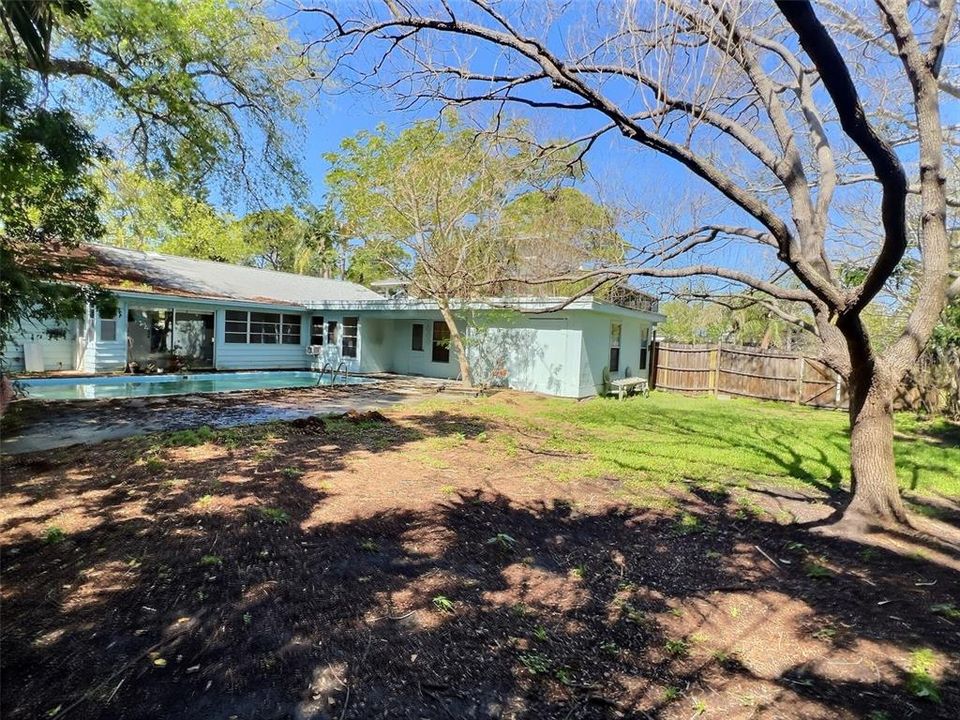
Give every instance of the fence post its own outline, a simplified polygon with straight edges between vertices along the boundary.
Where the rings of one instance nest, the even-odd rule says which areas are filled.
[[[798,363],[796,386],[796,394],[795,403],[798,405],[802,404],[802,400],[804,383],[805,359],[802,354],[797,357]]]
[[[660,342],[654,338],[652,345],[651,356],[649,361],[648,382],[650,389],[655,389],[657,385],[659,361]]]
[[[711,395],[717,395],[719,370],[719,357],[722,347],[719,342],[717,347],[709,351],[709,359],[708,390]]]

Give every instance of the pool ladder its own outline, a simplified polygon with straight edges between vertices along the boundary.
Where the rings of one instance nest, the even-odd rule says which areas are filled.
[[[329,370],[331,378],[331,386],[335,384],[338,375],[345,376],[347,373],[347,364],[342,360],[334,370],[332,363],[326,362],[321,368],[317,383],[317,386],[321,386],[324,373]]]

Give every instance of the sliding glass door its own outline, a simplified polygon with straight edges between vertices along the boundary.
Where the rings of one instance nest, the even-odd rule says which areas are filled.
[[[203,369],[214,367],[214,314],[193,312],[162,308],[132,308],[128,309],[127,326],[127,362],[142,371],[155,368],[167,370],[182,367]]]
[[[214,313],[197,313],[176,311],[174,319],[174,340],[175,346],[182,357],[186,367],[197,368],[212,368],[214,364]]]

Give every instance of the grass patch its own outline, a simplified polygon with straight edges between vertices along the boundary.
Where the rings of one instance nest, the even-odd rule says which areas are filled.
[[[932,671],[937,663],[933,652],[926,648],[914,650],[911,654],[906,686],[908,691],[916,697],[938,703],[941,701],[937,680],[933,677]]]
[[[684,535],[702,532],[703,528],[700,518],[696,515],[688,512],[683,512],[676,521],[676,530],[678,534]]]
[[[550,664],[549,658],[539,653],[532,653],[524,653],[519,656],[520,663],[532,674],[537,675],[548,673]]]
[[[647,494],[642,489],[677,483],[707,489],[722,501],[729,486],[765,484],[833,490],[849,487],[849,440],[846,414],[779,403],[737,399],[722,400],[654,392],[647,398],[632,398],[621,402],[600,398],[578,403],[563,399],[492,396],[458,404],[461,413],[497,421],[502,429],[490,435],[490,445],[509,457],[520,452],[514,429],[539,437],[541,449],[571,455],[557,480],[609,477],[623,481],[626,499],[639,494],[641,506]],[[900,487],[921,494],[960,495],[960,446],[943,440],[954,427],[945,421],[922,421],[907,412],[896,415],[897,436],[894,441]],[[751,503],[737,507],[746,517],[763,511]],[[524,446],[535,442],[524,436]]]
[[[62,528],[55,526],[50,526],[43,532],[43,539],[46,544],[57,544],[66,539],[66,533]]]
[[[952,603],[942,603],[931,606],[930,610],[934,613],[953,620],[960,620],[960,609]]]
[[[432,603],[435,609],[439,612],[450,614],[455,613],[455,607],[453,601],[443,595],[438,595],[432,598]]]
[[[667,640],[664,647],[668,653],[676,657],[683,658],[689,655],[691,644],[688,639],[683,638],[678,639],[671,639]]]
[[[216,438],[216,433],[208,426],[205,425],[194,429],[189,429],[174,431],[163,434],[160,438],[160,444],[167,447],[183,447],[198,446],[209,442],[213,442]]]
[[[288,513],[282,509],[269,507],[260,507],[258,509],[261,515],[267,520],[274,524],[281,525],[289,523],[290,518]]]

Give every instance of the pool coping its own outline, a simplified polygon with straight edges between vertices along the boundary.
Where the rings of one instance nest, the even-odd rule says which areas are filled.
[[[240,388],[234,389],[162,393],[140,396],[77,398],[43,398],[15,395],[10,403],[41,403],[48,404],[79,403],[85,404],[99,402],[142,400],[156,398],[184,397],[198,395],[226,395],[238,393],[253,393],[265,391],[292,391],[308,389],[316,387],[338,387],[363,386],[372,387],[388,379],[381,374],[343,373],[347,377],[362,378],[368,382],[321,385],[294,385],[286,387],[256,388]],[[77,380],[80,385],[84,379],[124,377],[134,378],[145,376],[126,374],[110,375],[103,374],[79,376],[31,377],[30,380]],[[255,370],[215,371],[219,374],[281,372],[310,372],[318,375],[320,371],[306,370]],[[163,373],[168,377],[175,375],[172,373]],[[397,379],[407,376],[389,376]],[[178,373],[175,377],[181,377]],[[189,373],[194,375],[199,373]]]

